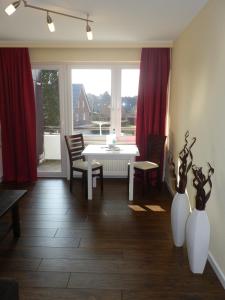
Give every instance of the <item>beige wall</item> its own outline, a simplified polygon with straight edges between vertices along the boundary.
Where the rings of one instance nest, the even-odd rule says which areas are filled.
[[[62,62],[66,63],[75,62],[139,62],[141,54],[141,48],[30,48],[29,50],[31,62],[34,63],[46,62],[51,63],[57,63]]]
[[[192,136],[197,136],[197,142],[193,149],[194,161],[198,166],[203,166],[206,172],[207,166],[206,162],[210,162],[215,169],[215,174],[212,179],[213,183],[213,188],[210,200],[207,205],[207,210],[211,226],[210,252],[224,274],[225,274],[225,40],[224,36],[225,30],[225,0],[210,0],[206,6],[174,44],[172,59],[171,94],[169,113],[170,129],[170,148],[173,152],[176,158],[184,143],[184,134],[187,128]],[[195,192],[191,182],[192,174],[189,175],[188,191],[193,208]]]

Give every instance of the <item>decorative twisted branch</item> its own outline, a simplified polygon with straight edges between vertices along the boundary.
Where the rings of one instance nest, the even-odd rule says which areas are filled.
[[[171,177],[174,179],[175,183],[175,190],[177,190],[177,178],[175,170],[175,164],[173,160],[173,156],[171,152],[170,151],[168,158],[168,163],[170,167]]]
[[[179,167],[179,182],[177,182],[177,178],[175,170],[175,165],[172,157],[170,157],[169,163],[171,167],[173,176],[174,176],[175,180],[175,188],[178,193],[185,193],[185,191],[187,183],[187,175],[192,166],[193,156],[191,149],[195,143],[196,142],[196,138],[194,137],[189,147],[188,144],[189,131],[188,130],[185,134],[185,142],[184,146],[180,152],[179,153],[179,158],[181,162],[180,166]]]
[[[208,171],[207,177],[203,174],[202,169],[202,167],[198,167],[195,165],[192,166],[192,170],[194,175],[193,184],[197,191],[196,198],[196,209],[200,210],[204,210],[207,202],[210,196],[212,188],[212,184],[211,177],[214,173],[214,170],[210,164],[208,163],[209,168]],[[208,183],[209,189],[207,193],[206,194],[205,187]]]

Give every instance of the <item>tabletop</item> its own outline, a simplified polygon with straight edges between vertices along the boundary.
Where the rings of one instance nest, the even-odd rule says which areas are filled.
[[[27,190],[0,190],[0,216],[4,215],[20,198],[26,194]]]
[[[91,144],[87,146],[82,153],[82,155],[102,155],[102,154],[111,156],[112,154],[116,155],[125,156],[130,155],[135,156],[139,156],[139,151],[136,145],[117,145],[113,148],[110,148],[106,145],[93,145]]]

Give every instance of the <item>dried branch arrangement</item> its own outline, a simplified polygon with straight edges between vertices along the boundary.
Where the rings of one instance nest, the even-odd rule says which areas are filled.
[[[214,170],[210,164],[208,162],[208,165],[209,167],[207,176],[204,175],[202,171],[202,167],[198,167],[195,165],[192,166],[192,170],[194,175],[193,184],[197,191],[196,198],[195,196],[196,202],[196,209],[200,210],[204,210],[207,202],[210,196],[212,188],[211,176],[214,174]],[[205,191],[205,188],[207,184],[209,188],[208,192]]]
[[[185,193],[185,191],[187,183],[187,175],[192,166],[193,156],[191,150],[196,141],[195,137],[192,138],[192,141],[188,147],[188,142],[189,132],[188,130],[185,134],[185,142],[184,146],[180,152],[179,154],[179,158],[181,162],[180,166],[179,167],[179,182],[177,182],[177,178],[175,170],[175,164],[173,160],[172,155],[169,159],[169,163],[171,167],[173,176],[175,179],[175,188],[178,193]]]

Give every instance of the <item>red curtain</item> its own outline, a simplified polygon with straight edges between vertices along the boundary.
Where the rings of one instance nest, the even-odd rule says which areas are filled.
[[[147,139],[149,134],[154,134],[165,135],[166,116],[167,98],[167,91],[170,66],[170,48],[143,48],[142,50],[140,68],[139,88],[137,104],[136,134],[136,142],[140,152],[139,160],[146,160],[147,144]]]
[[[1,124],[2,146],[3,174],[3,181],[7,183],[30,183],[36,180],[37,176],[36,155],[36,132],[35,109],[35,103],[33,83],[28,49],[20,48],[0,48],[0,118]]]

